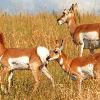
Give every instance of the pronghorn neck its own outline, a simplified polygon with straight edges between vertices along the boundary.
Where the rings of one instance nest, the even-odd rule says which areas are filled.
[[[61,52],[61,53],[57,61],[60,65],[64,71],[68,72],[69,68],[70,60],[68,57],[68,56],[65,55],[64,52]]]
[[[0,43],[0,56],[4,53],[6,48],[4,47],[5,46]]]
[[[0,33],[0,57],[4,52],[5,51],[4,40],[3,33]]]
[[[74,32],[77,26],[75,19],[73,18],[74,19],[70,19],[68,24],[70,31],[71,34],[74,34]]]

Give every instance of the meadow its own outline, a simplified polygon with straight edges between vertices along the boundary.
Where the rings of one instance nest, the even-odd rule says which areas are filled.
[[[5,47],[10,48],[26,48],[38,46],[40,45],[45,46],[49,49],[52,49],[54,46],[55,40],[60,40],[58,41],[64,40],[64,49],[63,51],[71,58],[77,57],[78,53],[78,52],[74,43],[73,42],[69,32],[68,26],[65,24],[61,26],[57,24],[57,20],[60,16],[60,14],[52,13],[41,13],[34,15],[23,14],[15,15],[9,15],[6,13],[0,13],[0,32],[2,32],[4,36],[5,40]],[[49,62],[48,67],[48,69],[52,75],[55,81],[55,88],[53,89],[50,79],[49,81],[46,76],[44,76],[41,72],[41,82],[39,87],[37,91],[33,92],[35,82],[33,77],[31,71],[24,70],[22,71],[15,71],[14,74],[13,81],[13,85],[11,88],[11,92],[8,94],[1,94],[1,100],[79,100],[79,96],[77,91],[76,82],[69,79],[69,77],[60,67],[56,62]],[[83,82],[82,87],[83,94],[82,95],[82,99],[85,100],[100,100],[100,81],[92,79],[88,79]],[[81,15],[80,22],[77,24],[87,23],[91,23],[100,22],[100,16],[91,15],[87,13],[88,14],[85,14]],[[89,54],[88,50],[84,50],[84,55],[85,55]],[[94,51],[99,53],[100,49],[96,50]],[[5,81],[5,85],[7,85],[7,81]]]

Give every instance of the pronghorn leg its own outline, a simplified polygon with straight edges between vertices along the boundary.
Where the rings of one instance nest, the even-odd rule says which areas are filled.
[[[97,76],[95,71],[93,71],[94,77],[92,78],[96,79]]]
[[[77,79],[79,80],[76,82],[78,82],[78,86],[79,94],[83,93],[82,92],[82,89],[81,84],[82,86],[82,81],[81,77]]]
[[[82,96],[82,76],[79,74],[77,74],[77,84],[78,90],[78,94],[81,99]]]
[[[54,82],[54,80],[49,72],[45,66],[41,69],[42,71],[51,81],[52,82],[52,86],[55,87]]]
[[[79,75],[77,81],[78,87],[78,91],[79,93],[78,94],[80,99],[82,99],[82,82],[83,78],[80,76]]]
[[[84,45],[84,44],[83,42],[80,46],[79,44],[79,56],[82,57]]]
[[[32,71],[33,77],[34,75],[35,82],[36,82],[34,86],[34,90],[32,91],[36,91],[39,86],[40,80],[40,71],[38,65],[39,64],[31,64],[30,67]]]
[[[82,91],[81,87],[83,78],[84,78],[84,75],[81,73],[73,72],[73,74],[75,74],[77,78],[77,82],[79,95],[81,95]]]
[[[100,81],[100,63],[99,63],[95,65],[94,68],[94,78]]]
[[[7,67],[3,67],[1,70],[0,75],[0,79],[1,87],[1,91],[4,91],[4,93],[7,93],[6,88],[5,90],[4,84],[6,77],[6,76],[8,72],[8,68]]]
[[[79,46],[77,44],[76,46],[77,52],[79,50]]]
[[[10,88],[12,84],[11,85],[13,76],[13,71],[12,69],[9,73],[8,80],[8,91],[10,91]]]

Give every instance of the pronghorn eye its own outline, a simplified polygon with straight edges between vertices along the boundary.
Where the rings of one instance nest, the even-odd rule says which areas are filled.
[[[55,51],[53,52],[57,54],[58,52],[59,51]]]

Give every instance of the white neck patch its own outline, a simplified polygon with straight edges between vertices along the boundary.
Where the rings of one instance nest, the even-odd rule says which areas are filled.
[[[61,64],[59,65],[63,65],[63,58],[61,58],[59,63]]]
[[[47,63],[46,57],[47,58],[50,54],[49,55],[49,50],[45,47],[40,46],[38,47],[37,48],[37,53],[40,58],[42,62],[43,63]]]

